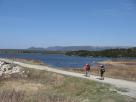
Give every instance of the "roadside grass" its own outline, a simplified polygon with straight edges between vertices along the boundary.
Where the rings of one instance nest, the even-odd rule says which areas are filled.
[[[110,88],[111,86],[109,85],[83,79],[66,76],[50,72],[38,70],[34,69],[22,68],[22,71],[23,73],[14,74],[7,78],[2,78],[1,76],[0,83],[0,102],[135,102],[135,99],[127,96],[123,96],[119,94],[115,91],[111,91]]]
[[[130,61],[113,61],[101,62],[106,65],[106,69],[108,71],[104,74],[107,76],[114,77],[114,78],[123,79],[131,81],[136,81],[136,61],[134,60]]]
[[[126,66],[125,67],[119,66],[114,66],[108,65],[106,66],[107,68],[107,73],[105,73],[105,76],[108,76],[119,79],[123,79],[131,81],[136,81],[136,67]]]
[[[128,90],[124,88],[115,88],[120,92],[128,92]]]

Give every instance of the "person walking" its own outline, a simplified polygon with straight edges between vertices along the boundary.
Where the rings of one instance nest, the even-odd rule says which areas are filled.
[[[100,65],[100,72],[101,80],[104,80],[105,66],[104,65]]]
[[[84,66],[85,74],[86,77],[90,77],[90,65],[89,64],[85,64]]]

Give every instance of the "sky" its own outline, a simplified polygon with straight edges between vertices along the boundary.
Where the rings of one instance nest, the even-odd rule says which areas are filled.
[[[61,46],[84,46],[82,45],[91,46],[136,46],[136,0],[0,0],[0,49],[13,48],[13,49],[18,48],[28,48],[32,46],[38,47]]]

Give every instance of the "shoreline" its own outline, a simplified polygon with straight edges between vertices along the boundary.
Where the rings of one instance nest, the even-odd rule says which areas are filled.
[[[133,61],[127,60],[128,61],[124,60],[109,60],[107,61],[103,61],[96,63],[96,65],[95,66],[91,66],[91,74],[94,75],[99,76],[99,66],[100,64],[104,64],[106,68],[105,78],[106,77],[118,79],[122,79],[125,80],[132,81],[136,82],[136,60],[131,60]],[[15,62],[13,61],[20,62],[27,64],[36,65],[40,65],[45,66],[50,68],[55,69],[66,71],[79,73],[84,74],[84,72],[83,68],[70,68],[72,67],[67,68],[59,67],[55,67],[48,65],[45,63],[39,60],[28,59],[16,58],[8,58],[10,61]]]

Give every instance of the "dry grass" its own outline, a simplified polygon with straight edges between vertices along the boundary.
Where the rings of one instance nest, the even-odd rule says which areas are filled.
[[[24,91],[20,91],[10,90],[2,90],[4,91],[0,91],[0,99],[1,101],[0,102],[23,102],[24,95]]]
[[[23,68],[22,70],[26,72],[22,74],[14,74],[7,78],[1,78],[0,83],[0,102],[134,102],[135,99],[126,96],[122,96],[118,94],[118,93],[114,91],[110,91],[109,85],[97,83],[93,81],[89,81],[84,79],[69,77],[61,75],[54,73],[43,71],[32,69]]]
[[[64,80],[64,76],[53,73],[50,73],[42,71],[30,69],[22,69],[26,71],[25,72],[23,75],[17,74],[12,75],[9,77],[4,78],[6,77],[1,78],[0,87],[0,102],[78,102],[76,98],[73,98],[69,96],[66,96],[62,94],[55,92],[54,91],[54,87],[56,87],[62,85]],[[28,72],[29,70],[29,74]]]
[[[106,75],[107,76],[116,78],[128,80],[132,81],[136,81],[136,61],[109,61],[105,62],[101,62],[106,65],[106,68],[107,72],[105,73]]]

